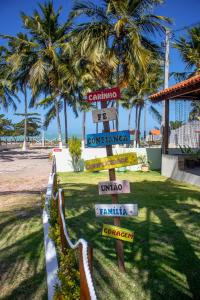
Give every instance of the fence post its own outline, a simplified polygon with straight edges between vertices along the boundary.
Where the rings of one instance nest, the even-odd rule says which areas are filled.
[[[68,247],[67,241],[65,235],[64,236],[64,231],[63,226],[64,226],[66,225],[62,223],[62,221],[60,209],[60,200],[61,200],[62,206],[63,215],[65,216],[64,209],[65,211],[64,206],[64,193],[65,192],[61,191],[61,199],[60,198],[60,194],[59,192],[58,201],[58,221],[60,230],[61,244],[62,252],[65,253],[65,251]]]
[[[91,299],[88,287],[85,273],[84,269],[83,260],[83,253],[82,249],[83,247],[80,243],[79,248],[79,263],[80,279],[80,300],[91,300]]]
[[[64,196],[64,192],[62,189],[61,193],[61,197],[62,209],[64,217],[65,219],[65,201]]]
[[[57,177],[56,173],[53,173],[53,177],[54,175],[53,180],[53,193],[54,195],[57,190]]]
[[[93,279],[93,248],[92,247],[88,245],[88,257],[89,267],[92,279]]]

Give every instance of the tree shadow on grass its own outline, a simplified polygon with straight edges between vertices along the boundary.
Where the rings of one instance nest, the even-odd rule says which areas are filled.
[[[119,203],[138,203],[141,214],[135,218],[127,218],[122,220],[122,227],[133,229],[136,237],[134,245],[126,243],[124,244],[125,252],[125,259],[127,267],[127,273],[130,277],[130,281],[138,277],[139,283],[147,293],[150,293],[152,300],[169,299],[183,300],[190,299],[200,299],[200,292],[199,288],[200,280],[200,261],[196,253],[200,251],[200,246],[195,241],[199,238],[195,229],[200,228],[200,220],[198,216],[198,212],[200,208],[200,195],[197,189],[192,190],[179,183],[168,180],[164,182],[158,181],[146,181],[132,183],[133,194],[120,195]],[[103,223],[113,223],[112,218],[95,218],[94,203],[111,203],[111,198],[107,197],[99,198],[96,185],[71,183],[62,185],[66,191],[65,195],[67,223],[74,238],[82,237],[91,242],[94,248],[101,250],[102,254],[114,263],[116,259],[114,253],[113,242],[109,239],[102,238],[100,233]],[[137,270],[137,276],[135,276],[135,267]],[[102,269],[98,266],[100,273]]]
[[[46,300],[48,299],[44,288],[44,273],[45,272],[41,271],[30,277],[20,282],[20,284],[8,295],[1,299],[6,300],[22,300],[33,299],[37,299],[35,296],[36,293],[38,288],[43,289],[43,292],[41,292],[39,297],[38,300]]]
[[[4,238],[5,242],[0,252],[0,256],[1,292],[4,300],[12,299],[47,299],[46,276],[44,261],[44,255],[43,232],[42,226],[39,226],[40,218],[36,217],[30,219],[15,221],[12,225],[8,224],[7,225],[13,232],[12,236],[6,237],[10,233],[4,230]],[[21,231],[23,231],[23,235],[18,238],[16,238]]]

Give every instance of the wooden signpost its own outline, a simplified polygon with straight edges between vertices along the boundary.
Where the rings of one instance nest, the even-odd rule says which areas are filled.
[[[118,181],[113,181],[99,182],[98,186],[99,188],[99,195],[110,195],[115,194],[130,193],[130,183],[128,181],[124,180],[116,180]]]
[[[93,110],[92,112],[93,122],[96,123],[108,121],[111,121],[116,120],[117,115],[116,113],[116,109],[113,107],[109,108],[100,110]]]
[[[120,240],[116,240],[116,253],[118,262],[118,266],[120,271],[125,272],[124,255],[123,242]],[[116,179],[115,171],[114,167],[110,169],[109,170],[109,180],[111,181],[115,181]],[[111,146],[106,146],[106,150],[108,158],[113,156],[112,146],[110,145]],[[108,121],[104,121],[106,122],[103,122],[104,131],[107,132],[111,131],[110,130],[110,126]],[[117,204],[118,202],[118,196],[117,194],[113,194],[111,195],[112,199],[112,204]],[[114,217],[114,225],[120,227],[120,217]],[[101,109],[103,109],[107,108],[107,103],[105,102],[101,102]]]
[[[87,146],[90,147],[100,147],[108,145],[125,144],[130,144],[130,134],[128,130],[123,130],[125,131],[111,132],[107,132],[96,134],[88,134],[87,137]]]
[[[120,240],[129,242],[133,242],[134,236],[134,232],[127,229],[116,226],[111,225],[107,224],[103,224],[102,233],[103,236],[106,236],[114,238]]]
[[[85,167],[87,171],[91,171],[91,172],[103,170],[107,170],[111,169],[118,168],[126,166],[134,165],[138,164],[137,156],[136,153],[123,153],[125,154],[113,155],[107,157],[94,159],[85,161]],[[107,147],[111,147],[112,149],[112,146],[107,146],[106,147],[107,150]],[[113,179],[110,178],[110,180],[115,180],[115,178]]]
[[[116,182],[115,168],[138,164],[137,157],[136,153],[126,153],[117,155],[113,155],[112,146],[113,142],[109,142],[107,139],[104,144],[106,145],[106,149],[107,157],[103,158],[94,159],[85,161],[86,170],[90,171],[109,170],[109,178],[110,182]],[[110,100],[120,100],[120,89],[117,87],[110,89],[105,89],[87,94],[87,101],[90,102],[101,101],[101,111],[93,113],[93,119],[95,123],[103,121],[103,129],[105,134],[108,134],[110,131],[109,121],[111,118],[108,114],[107,101]],[[120,218],[119,214],[113,216],[114,220],[114,226],[104,224],[103,226],[102,235],[116,238],[116,252],[119,270],[123,272],[125,271],[124,259],[123,240],[131,242],[133,241],[133,232],[129,230],[120,227]],[[118,192],[114,191],[111,193],[112,201],[112,205],[118,206]],[[92,143],[90,139],[89,143],[94,144],[94,148],[101,142],[92,141]],[[130,187],[128,186],[127,190],[130,191]],[[113,115],[111,119],[115,119]],[[129,142],[130,140],[130,132],[129,134]],[[115,134],[119,134],[119,132]],[[124,187],[124,191],[126,190]],[[116,120],[116,113],[115,118]]]
[[[96,204],[95,207],[95,212],[97,217],[122,217],[137,216],[138,214],[138,205],[136,204]]]

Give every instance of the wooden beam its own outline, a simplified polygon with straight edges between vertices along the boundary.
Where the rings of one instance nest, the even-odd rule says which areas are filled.
[[[168,154],[169,137],[169,99],[166,99],[164,103],[164,124],[162,136],[162,154]]]
[[[152,95],[150,98],[153,103],[158,102],[166,99],[172,99],[176,97],[184,98],[184,95],[186,95],[190,93],[195,93],[200,91],[199,82],[198,84],[189,86],[184,87],[184,86],[181,87],[177,89],[172,90],[168,89],[168,91],[164,92],[157,96]],[[196,98],[196,95],[195,96]]]

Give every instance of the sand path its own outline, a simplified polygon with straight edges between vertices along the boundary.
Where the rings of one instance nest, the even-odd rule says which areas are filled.
[[[15,149],[17,150],[12,150],[0,152],[0,195],[12,194],[22,192],[22,193],[31,192],[37,192],[44,191],[47,185],[48,180],[48,176],[51,170],[51,161],[48,159],[49,149],[35,149],[25,152],[19,149]]]
[[[36,149],[25,152],[19,149],[0,152],[0,230],[1,234],[0,243],[0,284],[1,288],[0,295],[0,299],[17,299],[15,300],[28,299],[35,300],[42,299],[46,299],[46,291],[47,293],[44,253],[42,218],[42,201],[41,192],[45,193],[52,162],[48,158],[48,154],[51,150],[40,150]]]

